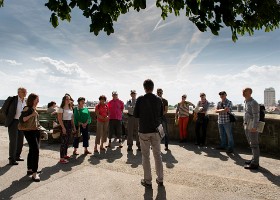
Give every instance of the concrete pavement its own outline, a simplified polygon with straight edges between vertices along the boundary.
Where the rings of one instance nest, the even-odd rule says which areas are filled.
[[[235,153],[229,155],[224,152],[220,152],[210,147],[206,147],[200,148],[192,144],[184,144],[172,143],[168,152],[163,151],[162,154],[164,165],[164,187],[157,187],[155,180],[155,173],[153,157],[151,154],[151,159],[153,175],[153,189],[146,189],[140,185],[140,180],[143,176],[143,171],[141,163],[141,153],[137,153],[134,145],[134,152],[128,154],[126,150],[126,145],[121,149],[115,147],[105,152],[86,156],[82,154],[71,158],[69,163],[65,165],[58,163],[59,157],[59,144],[48,145],[45,141],[41,145],[39,167],[42,171],[40,183],[32,182],[30,177],[26,176],[26,160],[22,162],[17,166],[8,166],[8,139],[7,128],[0,126],[0,199],[72,199],[115,199],[127,200],[154,199],[162,200],[167,199],[175,200],[178,199],[222,199],[280,199],[280,160],[268,157],[261,157],[261,168],[257,171],[251,171],[243,169],[243,165],[244,159],[250,159],[250,149],[237,149]],[[22,157],[26,159],[28,151],[28,146],[26,141],[23,150]],[[90,146],[90,150],[93,150],[93,145],[94,137],[91,135]],[[82,143],[80,143],[79,153],[83,153]],[[69,155],[74,150],[69,147]]]

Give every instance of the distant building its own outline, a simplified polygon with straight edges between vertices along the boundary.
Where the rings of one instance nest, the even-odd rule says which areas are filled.
[[[270,88],[266,88],[264,91],[264,106],[267,108],[273,106],[275,106],[276,101],[275,100],[275,89],[271,87]]]
[[[87,107],[94,107],[100,102],[96,101],[87,101],[86,104]]]

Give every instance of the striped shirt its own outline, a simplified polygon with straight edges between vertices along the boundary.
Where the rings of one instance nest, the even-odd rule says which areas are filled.
[[[229,114],[226,112],[220,112],[218,116],[218,124],[224,124],[230,122]],[[224,102],[219,101],[221,102],[218,102],[217,106],[217,110],[226,108],[226,107],[230,109],[229,113],[230,112],[232,112],[232,102],[227,99],[226,98]]]
[[[177,110],[176,108],[176,113],[178,113],[178,116],[181,117],[188,117],[189,115],[189,106],[191,106],[195,107],[195,105],[190,102],[186,101],[183,103],[178,103]]]

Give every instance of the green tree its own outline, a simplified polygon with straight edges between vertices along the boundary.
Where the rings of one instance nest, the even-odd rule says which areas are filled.
[[[155,3],[158,8],[161,9],[161,17],[165,19],[172,13],[178,16],[183,12],[189,20],[195,24],[199,30],[203,32],[209,30],[215,35],[217,36],[222,27],[230,27],[232,34],[232,40],[235,41],[238,39],[237,35],[243,35],[246,33],[253,35],[255,30],[263,29],[267,32],[271,31],[279,27],[280,15],[280,5],[279,0],[156,0]],[[114,32],[113,24],[121,14],[126,14],[131,9],[139,11],[146,8],[146,0],[50,0],[45,4],[47,8],[52,11],[50,21],[53,27],[57,27],[59,24],[59,20],[66,20],[70,22],[71,18],[71,11],[76,7],[82,11],[84,16],[91,19],[90,27],[90,31],[97,35],[102,31],[106,32],[109,35]],[[0,7],[3,6],[4,0],[0,0]]]

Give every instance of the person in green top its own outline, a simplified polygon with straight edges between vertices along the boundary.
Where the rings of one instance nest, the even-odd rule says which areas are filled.
[[[74,121],[76,128],[77,132],[74,136],[73,146],[74,148],[73,155],[78,155],[77,148],[78,150],[79,145],[79,141],[80,135],[81,134],[82,134],[83,140],[84,154],[90,154],[92,153],[88,151],[89,141],[88,136],[89,138],[88,128],[88,124],[90,124],[92,120],[91,119],[90,113],[88,109],[88,108],[85,107],[85,98],[83,97],[79,97],[78,100],[78,107],[74,108]],[[80,128],[80,134],[78,132]]]

